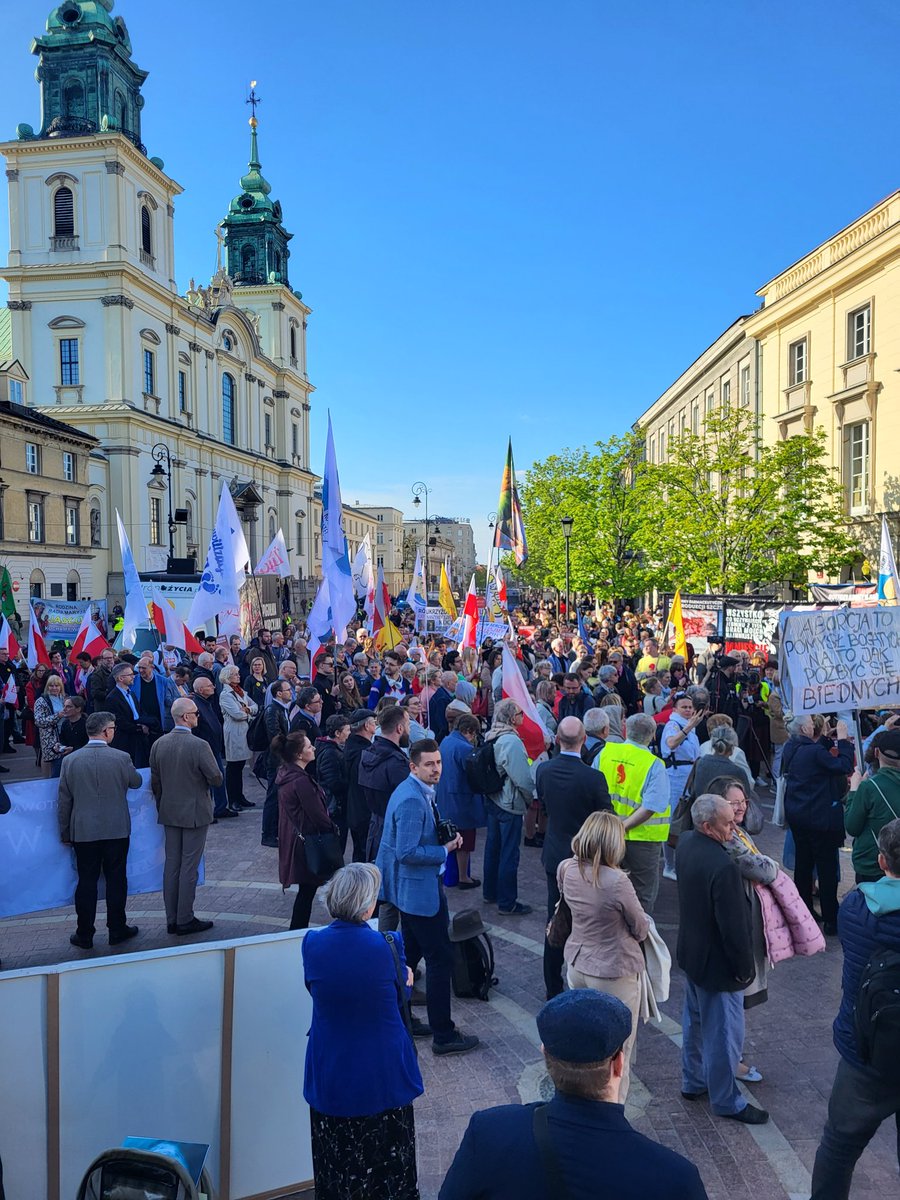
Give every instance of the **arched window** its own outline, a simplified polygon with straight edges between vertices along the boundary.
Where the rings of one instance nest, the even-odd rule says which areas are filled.
[[[276,516],[270,513],[269,520],[269,540],[270,542],[275,538],[277,530],[276,529]]]
[[[223,439],[230,444],[235,444],[235,381],[232,375],[225,373],[222,379]]]
[[[149,208],[144,204],[141,209],[141,248],[145,254],[152,256],[153,252],[152,241],[152,220]]]
[[[46,584],[46,580],[43,572],[39,569],[35,569],[31,572],[29,584],[29,593],[31,598],[43,598],[45,594]]]
[[[291,323],[289,332],[290,344],[290,356],[292,360],[296,360],[297,356],[296,327]]]
[[[102,545],[101,522],[101,509],[99,501],[92,500],[90,506],[90,543],[91,547],[99,547]]]
[[[80,118],[85,116],[85,95],[82,83],[77,80],[70,80],[65,85],[63,92],[63,108],[66,116]]]
[[[116,100],[115,113],[119,129],[122,130],[127,130],[128,126],[127,113],[127,105],[124,97],[120,92],[116,92]]]
[[[187,501],[186,504],[187,519],[185,524],[186,540],[188,545],[194,545],[194,513],[192,501]]]
[[[280,279],[282,270],[282,257],[280,251],[276,251],[274,256],[276,276]]]
[[[254,246],[248,244],[243,247],[242,252],[242,274],[247,277],[251,277],[255,275],[256,269],[256,255]]]
[[[56,190],[53,201],[54,209],[54,237],[75,237],[74,214],[74,198],[72,190],[65,185]]]
[[[81,582],[79,573],[75,569],[68,571],[66,586],[66,598],[68,602],[78,601],[81,597]]]

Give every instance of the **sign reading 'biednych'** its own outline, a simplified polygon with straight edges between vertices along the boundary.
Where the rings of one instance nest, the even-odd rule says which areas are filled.
[[[787,685],[787,701],[795,715],[810,713],[900,705],[900,605],[874,608],[844,608],[827,611],[802,611],[782,612],[780,619],[780,649],[782,682]]]

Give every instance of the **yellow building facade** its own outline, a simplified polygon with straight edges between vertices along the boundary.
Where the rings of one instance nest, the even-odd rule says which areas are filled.
[[[900,194],[898,190],[758,290],[764,305],[745,321],[745,333],[758,343],[763,441],[772,442],[818,426],[825,430],[830,461],[840,474],[848,519],[859,529],[860,563],[866,558],[876,567],[881,514],[886,512],[896,538],[900,517]]]

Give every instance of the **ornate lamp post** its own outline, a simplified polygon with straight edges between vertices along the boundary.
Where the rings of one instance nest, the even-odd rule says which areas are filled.
[[[574,520],[570,517],[562,517],[560,521],[565,541],[565,597],[566,617],[567,623],[571,623],[570,598],[570,542]]]
[[[429,530],[428,497],[431,491],[424,482],[418,481],[412,485],[412,492],[414,497],[413,505],[418,509],[421,505],[424,496],[425,516],[425,589],[426,593],[425,600],[428,604],[428,590],[430,582],[429,543]]]

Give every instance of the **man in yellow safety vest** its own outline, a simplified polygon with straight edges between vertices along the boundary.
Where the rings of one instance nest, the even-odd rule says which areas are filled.
[[[667,840],[671,818],[670,790],[663,761],[648,748],[654,739],[657,726],[652,717],[636,713],[626,720],[626,741],[622,743],[607,742],[597,760],[597,768],[605,775],[613,808],[625,825],[626,851],[623,867],[627,870],[641,905],[648,914],[652,912],[658,892],[661,849]]]

